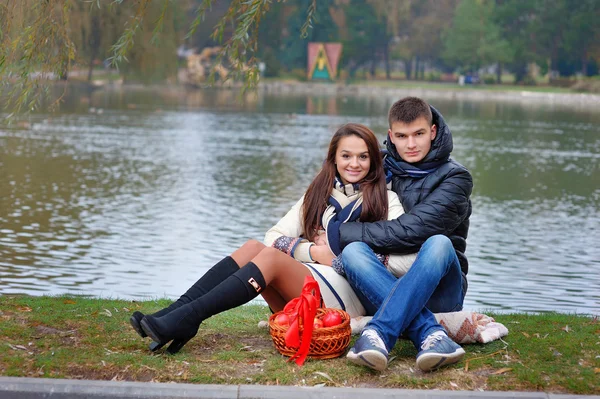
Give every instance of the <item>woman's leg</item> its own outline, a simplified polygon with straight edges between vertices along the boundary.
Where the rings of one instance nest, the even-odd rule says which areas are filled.
[[[267,248],[264,244],[254,240],[250,240],[245,244],[233,253],[231,255],[238,265],[244,265],[251,261],[255,257],[263,250]],[[277,312],[283,308],[287,302],[274,288],[269,286],[260,293],[273,312]]]
[[[160,317],[167,314],[173,310],[200,297],[205,294],[239,269],[239,265],[243,265],[248,262],[265,248],[265,245],[255,240],[249,240],[229,256],[225,257],[211,268],[178,299],[167,307],[160,310],[151,315],[155,317]],[[140,336],[145,337],[146,335],[140,325],[141,321],[145,315],[137,310],[132,315],[130,319],[130,323],[134,329]],[[160,349],[161,345],[153,345],[151,349],[155,350]]]
[[[311,275],[309,269],[303,264],[299,262],[275,248],[266,248],[253,259],[253,261],[261,271],[267,282],[268,286],[261,294],[273,312],[281,311],[290,300],[300,295],[304,282],[305,277]]]
[[[244,304],[255,298],[260,293],[270,286],[286,301],[298,296],[301,292],[305,277],[311,274],[307,267],[274,248],[264,248],[260,253],[244,266],[205,295],[161,317],[146,316],[141,323],[143,330],[157,342],[163,344],[173,339],[177,346],[170,351],[175,353],[190,339],[195,336],[201,322],[209,317]]]
[[[235,261],[239,265],[244,265],[250,261],[262,251],[266,246],[262,243],[256,240],[249,240],[230,255]]]

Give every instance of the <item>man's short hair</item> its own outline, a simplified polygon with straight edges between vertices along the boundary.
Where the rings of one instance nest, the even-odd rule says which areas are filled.
[[[432,123],[432,115],[430,107],[428,103],[421,99],[416,97],[406,97],[400,100],[399,100],[392,105],[389,111],[388,118],[390,130],[392,127],[392,123],[399,122],[407,124],[411,123],[421,117],[425,118],[430,126]]]

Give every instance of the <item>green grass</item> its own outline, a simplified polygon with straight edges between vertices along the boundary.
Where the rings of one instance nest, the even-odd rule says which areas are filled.
[[[288,361],[275,350],[267,330],[258,328],[257,323],[269,316],[268,308],[261,306],[245,306],[214,317],[203,323],[197,336],[177,355],[153,354],[147,350],[148,339],[141,339],[128,324],[129,316],[134,311],[152,312],[168,304],[165,300],[143,302],[65,297],[0,296],[0,375],[31,377],[225,384],[303,385],[351,386],[388,388],[540,391],[579,394],[600,394],[600,321],[596,318],[563,314],[495,314],[496,320],[506,325],[511,333],[504,339],[487,344],[464,345],[467,354],[462,362],[432,373],[422,373],[414,367],[416,351],[408,341],[400,341],[390,354],[393,358],[388,369],[379,373],[348,363],[344,357],[328,360],[308,360],[302,368]]]

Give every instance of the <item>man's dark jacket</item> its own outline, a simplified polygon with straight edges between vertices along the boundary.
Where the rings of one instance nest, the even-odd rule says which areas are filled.
[[[469,226],[469,219],[472,209],[470,198],[473,184],[471,175],[465,167],[449,158],[453,146],[451,133],[442,116],[435,108],[431,107],[433,115],[433,122],[437,127],[437,134],[430,151],[423,160],[411,165],[417,167],[446,160],[436,169],[423,177],[416,178],[407,176],[400,176],[397,171],[392,170],[392,189],[397,193],[404,208],[405,213],[395,220],[369,223],[352,222],[340,225],[340,243],[342,248],[353,241],[361,241],[366,243],[377,252],[403,254],[417,252],[425,241],[431,236],[441,234],[449,237],[457,253],[463,275],[463,292],[466,293],[466,275],[468,271],[468,261],[464,253]],[[410,165],[401,160],[394,145],[388,138],[387,143],[388,154],[400,165]]]

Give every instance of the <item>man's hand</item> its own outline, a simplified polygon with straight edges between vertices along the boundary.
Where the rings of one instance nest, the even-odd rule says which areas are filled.
[[[332,261],[335,256],[331,251],[327,245],[312,245],[310,248],[310,254],[313,260],[320,264],[331,266],[332,265]]]

